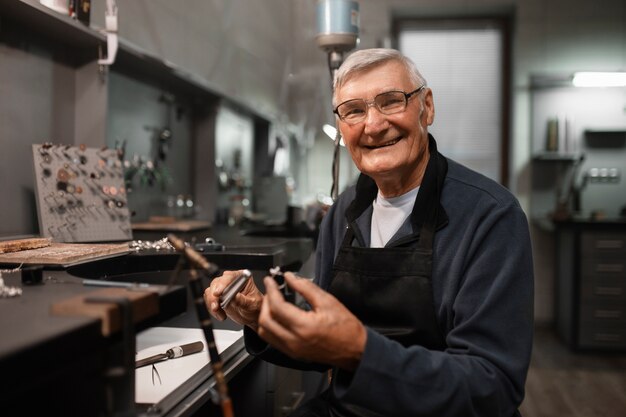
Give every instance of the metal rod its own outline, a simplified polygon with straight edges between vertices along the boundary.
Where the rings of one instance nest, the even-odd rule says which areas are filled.
[[[191,265],[189,283],[196,309],[197,315],[205,336],[207,344],[207,348],[213,373],[215,377],[217,390],[222,411],[223,417],[234,417],[232,402],[228,393],[228,389],[223,372],[223,365],[217,348],[211,319],[203,298],[204,289],[199,275],[197,270],[201,269],[211,273],[219,270],[214,264],[210,264],[206,259],[189,247],[185,245],[183,241],[172,234],[168,234],[168,239],[175,249],[183,254]]]
[[[232,300],[244,287],[248,280],[252,275],[249,270],[245,269],[235,280],[224,289],[223,294],[221,298],[220,307],[224,310]]]

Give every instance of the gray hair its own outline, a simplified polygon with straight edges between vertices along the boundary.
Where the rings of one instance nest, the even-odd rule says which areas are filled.
[[[348,56],[337,71],[333,81],[333,107],[335,104],[337,90],[343,86],[347,81],[355,75],[367,70],[381,65],[391,61],[400,62],[405,68],[411,80],[415,83],[416,87],[426,85],[426,81],[417,68],[413,61],[395,49],[381,48],[372,48],[368,49],[358,50]]]

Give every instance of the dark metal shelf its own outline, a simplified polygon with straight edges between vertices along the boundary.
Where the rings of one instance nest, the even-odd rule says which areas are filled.
[[[38,1],[9,0],[11,1],[0,1],[0,18],[8,18],[26,26],[29,32],[34,32],[52,39],[70,48],[94,48],[96,55],[98,46],[102,44],[106,38],[103,34],[88,27],[77,20],[54,11],[42,5]]]
[[[0,0],[0,23],[7,21],[44,39],[49,40],[73,54],[77,63],[82,64],[86,60],[97,60],[100,47],[106,52],[106,35],[96,28],[89,27],[77,20],[54,11],[42,5],[37,0]],[[110,67],[115,71],[164,87],[187,93],[194,97],[212,100],[225,95],[218,86],[213,84],[208,80],[183,68],[161,58],[120,37],[116,62]],[[231,104],[252,115],[267,120],[272,120],[271,116],[250,105],[228,98]]]

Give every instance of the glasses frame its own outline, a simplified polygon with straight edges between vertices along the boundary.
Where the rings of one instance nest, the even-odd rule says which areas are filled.
[[[383,115],[389,115],[393,114],[400,113],[406,110],[408,103],[409,98],[416,94],[426,87],[426,84],[422,84],[421,86],[414,90],[408,93],[401,90],[392,90],[381,93],[375,96],[373,100],[369,101],[360,98],[347,100],[337,105],[333,111],[334,115],[335,113],[339,119],[345,123],[352,125],[360,123],[366,119],[369,108],[373,106]],[[354,101],[361,101],[365,103],[366,107],[366,111],[362,120],[351,122],[347,121],[339,114],[338,110],[341,106],[345,104]],[[377,98],[381,96],[390,93],[402,93],[404,96],[404,108],[401,110],[390,112],[385,112],[380,108],[376,102]]]

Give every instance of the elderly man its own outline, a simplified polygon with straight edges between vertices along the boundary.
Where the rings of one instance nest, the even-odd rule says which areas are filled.
[[[433,93],[413,63],[399,52],[389,49],[360,50],[349,56],[337,72],[334,82],[334,110],[344,142],[361,174],[356,185],[343,193],[322,221],[318,245],[315,283],[286,274],[286,283],[305,298],[311,308],[303,310],[285,301],[272,278],[265,277],[266,293],[262,294],[251,280],[224,312],[218,305],[225,286],[235,278],[237,271],[228,272],[214,281],[204,294],[210,312],[220,320],[228,316],[245,326],[247,350],[277,364],[305,369],[332,369],[332,380],[328,390],[296,411],[294,416],[515,416],[523,397],[532,344],[533,320],[533,270],[527,220],[516,199],[505,188],[441,155],[427,128],[435,120]]]

